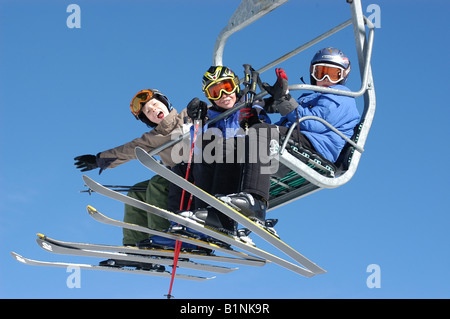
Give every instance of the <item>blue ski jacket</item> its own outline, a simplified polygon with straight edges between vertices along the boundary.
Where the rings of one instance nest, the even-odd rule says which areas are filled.
[[[239,116],[240,112],[236,111],[227,117],[216,122],[211,125],[204,125],[202,129],[203,133],[212,128],[218,129],[220,132],[215,129],[214,134],[219,134],[226,139],[237,137],[245,137],[245,132],[240,128],[239,121]],[[259,118],[267,123],[271,123],[271,121],[267,114],[262,107],[258,105],[254,105],[253,108],[259,109]],[[224,110],[220,112],[213,107],[208,109],[207,114],[207,118],[211,120],[215,118],[221,114]],[[191,129],[191,138],[193,131],[193,126]]]
[[[205,124],[202,128],[200,133],[200,129],[198,134],[204,134],[207,140],[203,140],[201,148],[204,148],[208,143],[208,141],[212,139],[212,135],[215,137],[223,137],[225,142],[226,139],[236,138],[235,137],[241,138],[245,138],[245,131],[240,127],[239,120],[240,111],[236,111],[227,117],[216,122],[211,125]],[[217,107],[208,108],[207,114],[207,118],[210,120],[215,118],[224,112]],[[259,118],[265,122],[271,123],[270,119],[267,114],[261,106],[257,105],[253,105],[253,107],[258,109]],[[194,154],[198,155],[201,151],[200,148],[199,143],[196,143],[194,147]],[[191,128],[191,141],[193,140],[194,132],[194,124]],[[226,144],[223,145],[226,147]],[[197,141],[199,140],[197,137]]]
[[[203,132],[211,128],[215,128],[220,129],[221,133],[216,132],[221,135],[226,139],[231,138],[237,136],[244,136],[242,130],[240,130],[239,119],[239,111],[233,113],[227,117],[211,125],[204,125]],[[207,112],[207,118],[211,120],[223,113],[213,108],[209,108]]]
[[[352,137],[354,127],[360,122],[360,115],[357,109],[355,99],[348,96],[325,93],[316,92],[314,93],[306,93],[300,96],[297,100],[299,106],[279,120],[276,125],[289,127],[297,121],[297,116],[300,118],[306,116],[316,116],[325,120],[350,139]],[[316,150],[324,157],[335,163],[339,155],[346,142],[344,139],[317,120],[305,120],[300,123],[300,130],[310,141]],[[351,91],[343,85],[335,85],[330,88],[348,91]]]

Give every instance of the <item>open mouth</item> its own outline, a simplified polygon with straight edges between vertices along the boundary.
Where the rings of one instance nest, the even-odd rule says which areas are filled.
[[[160,111],[157,115],[158,120],[159,119],[163,119],[164,117],[164,112]]]

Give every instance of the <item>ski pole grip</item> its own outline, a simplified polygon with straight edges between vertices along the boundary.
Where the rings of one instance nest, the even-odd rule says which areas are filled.
[[[251,80],[251,65],[249,64],[245,64],[243,65],[244,69],[244,85],[249,85]]]
[[[259,72],[252,70],[251,75],[252,75],[251,84],[250,92],[254,94],[256,93],[256,87],[258,83]]]
[[[201,119],[202,115],[202,110],[201,107],[198,111],[198,112],[197,116],[195,120],[198,121]]]

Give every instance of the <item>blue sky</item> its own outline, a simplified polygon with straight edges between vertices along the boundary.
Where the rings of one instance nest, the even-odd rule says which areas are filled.
[[[111,218],[122,219],[123,204],[104,197],[78,193],[84,189],[81,173],[73,167],[73,156],[93,154],[127,142],[145,132],[146,127],[131,116],[128,102],[138,90],[151,87],[162,90],[180,111],[195,96],[202,97],[201,76],[211,64],[215,40],[240,1],[182,1],[50,0],[44,1],[0,0],[0,298],[164,298],[169,286],[169,279],[84,270],[81,274],[81,288],[67,288],[66,281],[70,274],[61,268],[32,267],[18,263],[8,253],[13,251],[33,259],[55,261],[95,263],[98,259],[49,254],[37,246],[35,240],[37,232],[59,240],[111,244],[121,244],[121,229],[100,224],[89,217],[85,207],[90,204]],[[172,293],[178,298],[450,298],[450,274],[448,189],[449,123],[450,112],[447,106],[448,42],[444,39],[449,30],[447,21],[450,2],[417,0],[411,1],[363,0],[363,9],[373,2],[381,8],[381,27],[376,30],[372,64],[377,100],[375,119],[357,173],[349,183],[337,189],[321,191],[276,210],[270,216],[280,220],[277,229],[283,240],[329,272],[309,279],[274,265],[256,268],[242,266],[238,271],[201,283],[176,280]],[[291,1],[230,38],[225,48],[224,63],[242,76],[242,64],[247,63],[259,68],[349,18],[350,14],[345,1]],[[315,51],[326,46],[340,47],[357,65],[352,28],[347,29],[284,63],[291,84],[298,83],[301,76],[308,78],[308,64]],[[131,185],[153,175],[136,160],[98,175],[96,170],[87,174],[101,183]],[[81,29],[71,29],[66,26],[67,8],[73,2],[81,7]],[[367,266],[377,264],[381,271],[381,287],[369,289]],[[356,66],[347,85],[355,91],[361,86]],[[275,79],[273,69],[260,76],[270,84]]]

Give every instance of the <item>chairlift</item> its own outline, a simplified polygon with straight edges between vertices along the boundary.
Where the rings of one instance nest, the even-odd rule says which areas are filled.
[[[321,118],[310,116],[302,118],[298,121],[311,120],[320,121],[345,139],[346,143],[336,163],[332,163],[317,154],[313,154],[303,149],[299,149],[295,143],[290,143],[290,135],[297,124],[292,125],[286,137],[278,147],[278,159],[281,165],[277,173],[271,176],[271,182],[269,204],[269,210],[276,208],[325,188],[336,188],[348,182],[355,175],[374,116],[376,104],[375,91],[370,63],[372,52],[375,26],[362,14],[361,0],[346,0],[350,8],[351,18],[266,65],[255,71],[260,74],[320,42],[351,25],[353,26],[354,36],[361,78],[361,88],[357,91],[346,91],[305,84],[297,84],[289,85],[289,91],[305,90],[345,95],[353,97],[364,96],[364,109],[361,116],[361,121],[355,128],[351,139],[344,136],[338,130]],[[229,37],[289,0],[242,0],[226,26],[219,35],[216,41],[213,53],[213,65],[223,65],[223,56],[225,45]],[[171,146],[188,137],[190,133],[186,133],[178,138],[150,152],[150,155],[155,155],[165,148]],[[245,104],[241,103],[212,120],[208,123],[215,122],[243,108]],[[267,92],[263,91],[256,95],[254,99],[260,99],[267,95]]]
[[[361,0],[346,0],[350,7],[351,18],[263,67],[257,70],[260,74],[269,69],[320,42],[353,24],[354,35],[361,77],[361,88],[357,91],[345,91],[304,84],[289,85],[289,91],[306,90],[344,95],[355,97],[364,96],[364,108],[360,123],[354,128],[354,134],[350,140],[331,125],[322,119],[314,116],[303,117],[299,121],[312,120],[320,121],[345,139],[347,142],[336,163],[332,163],[323,158],[318,154],[313,154],[303,149],[299,149],[297,143],[291,143],[289,138],[298,122],[291,127],[286,137],[278,147],[278,158],[281,165],[277,173],[272,175],[270,188],[269,209],[274,209],[324,188],[336,188],[348,182],[356,172],[373,119],[376,105],[375,92],[370,64],[373,45],[374,31],[374,25],[362,14]],[[238,31],[278,6],[286,2],[285,0],[279,1],[258,1],[258,7],[253,12],[260,10],[258,14],[250,18],[248,8],[254,1],[243,1],[230,19],[228,25],[222,31],[217,39],[214,51],[213,60],[215,65],[222,65],[223,51],[227,40],[231,34]],[[366,27],[369,31],[366,37]]]

